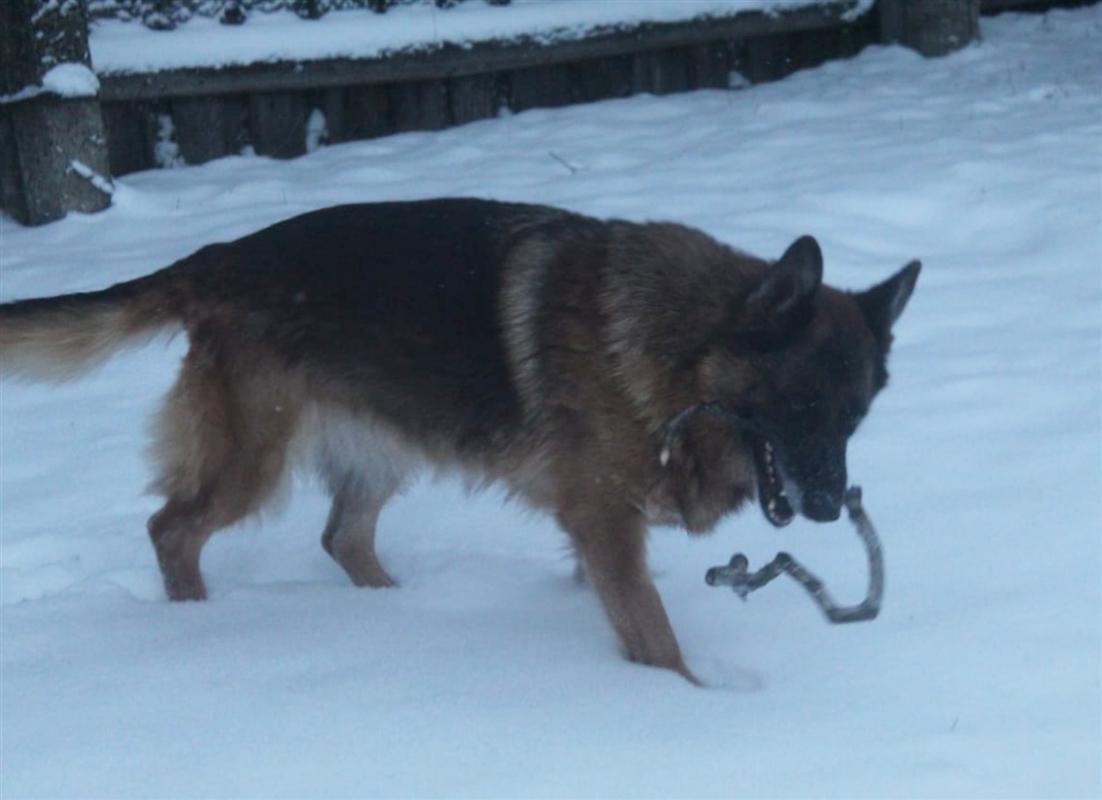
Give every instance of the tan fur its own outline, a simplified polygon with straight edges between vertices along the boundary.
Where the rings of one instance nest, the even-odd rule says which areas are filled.
[[[43,314],[25,318],[0,317],[0,369],[7,373],[50,382],[61,382],[75,378],[97,367],[124,345],[141,345],[158,334],[180,328],[179,321],[143,315],[130,308],[102,307],[73,309],[61,308]]]
[[[214,329],[196,331],[179,376],[158,417],[151,451],[158,468],[153,488],[167,498],[164,508],[149,521],[149,532],[162,567],[167,593],[174,599],[198,599],[206,596],[197,563],[202,545],[213,532],[258,511],[273,496],[286,470],[288,445],[299,424],[305,396],[300,380],[293,374],[274,367],[266,355],[248,347],[235,346],[232,334]]]
[[[533,236],[520,243],[511,254],[509,267],[506,271],[499,301],[499,311],[502,321],[504,338],[518,392],[530,412],[539,410],[541,394],[539,360],[541,352],[538,331],[540,312],[541,289],[546,279],[546,273],[552,262],[555,250],[553,243],[540,236]]]

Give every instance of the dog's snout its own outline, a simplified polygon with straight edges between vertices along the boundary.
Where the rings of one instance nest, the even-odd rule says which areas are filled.
[[[841,496],[836,497],[831,493],[824,491],[813,491],[805,494],[802,499],[802,511],[809,519],[819,522],[829,522],[837,520],[841,516],[842,500]]]

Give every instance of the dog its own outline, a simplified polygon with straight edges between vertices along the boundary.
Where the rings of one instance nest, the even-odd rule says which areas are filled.
[[[99,291],[0,304],[0,370],[36,379],[67,380],[94,366],[124,345],[182,328],[190,341],[182,369],[155,422],[153,487],[165,500],[147,524],[167,594],[173,600],[200,600],[207,596],[199,567],[201,550],[211,534],[261,510],[297,458],[317,468],[333,498],[320,543],[357,586],[386,587],[395,583],[376,557],[374,542],[379,512],[422,464],[455,469],[479,482],[500,483],[531,506],[551,512],[566,534],[630,661],[674,670],[694,682],[645,563],[645,534],[649,524],[676,524],[699,534],[756,497],[767,520],[779,528],[799,513],[818,522],[838,518],[846,485],[846,444],[884,384],[892,330],[914,289],[921,265],[916,260],[868,291],[846,292],[822,284],[822,252],[812,236],[800,237],[774,262],[739,251],[683,224],[604,221],[550,207],[468,199],[342,205],[299,215],[229,243],[212,244],[150,275]]]

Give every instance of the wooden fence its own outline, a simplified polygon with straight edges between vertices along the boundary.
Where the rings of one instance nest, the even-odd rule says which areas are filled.
[[[829,58],[852,55],[876,37],[870,16],[850,24],[840,21],[847,3],[811,8],[777,18],[759,13],[703,22],[641,26],[633,30],[599,33],[581,40],[546,46],[524,41],[491,42],[471,47],[447,47],[427,53],[414,52],[373,59],[350,59],[254,65],[218,70],[179,70],[139,76],[106,76],[101,91],[112,172],[117,175],[154,166],[157,139],[169,118],[181,156],[189,163],[198,163],[252,146],[257,153],[284,158],[306,152],[306,123],[314,109],[323,113],[329,143],[368,138],[402,131],[439,129],[497,115],[502,108],[515,111],[626,96],[642,92],[662,94],[706,87],[725,88],[734,69],[751,81],[769,80]]]
[[[55,219],[69,210],[93,210],[108,204],[109,177],[163,165],[165,148],[190,165],[251,148],[259,154],[282,158],[298,156],[308,150],[308,132],[320,136],[312,121],[324,120],[324,141],[333,143],[413,130],[438,129],[496,115],[502,108],[514,111],[625,96],[642,92],[658,94],[728,86],[733,72],[749,83],[772,80],[828,59],[851,56],[872,41],[907,38],[917,27],[906,15],[916,6],[951,3],[963,10],[964,42],[972,38],[979,0],[880,0],[873,12],[851,19],[857,0],[825,0],[821,3],[770,14],[752,10],[726,17],[593,30],[583,38],[553,43],[524,39],[488,41],[473,46],[401,51],[377,58],[315,60],[100,76],[98,96],[71,100],[36,96],[0,104],[0,205],[13,216],[31,224]],[[52,0],[1,0],[0,27],[9,22],[9,34],[0,34],[0,56],[19,57],[19,43],[10,32],[43,9],[56,8]],[[63,40],[60,60],[88,63],[87,45]],[[13,69],[0,93],[14,92]],[[1001,5],[1038,0],[983,0]],[[510,14],[507,4],[494,13]]]

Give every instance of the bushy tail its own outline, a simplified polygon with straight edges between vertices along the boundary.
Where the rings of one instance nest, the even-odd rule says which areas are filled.
[[[98,365],[123,346],[143,342],[166,329],[179,326],[180,316],[164,289],[160,272],[148,277],[116,285],[101,291],[66,295],[0,304],[0,373],[19,375],[39,380],[62,381],[76,377]]]

